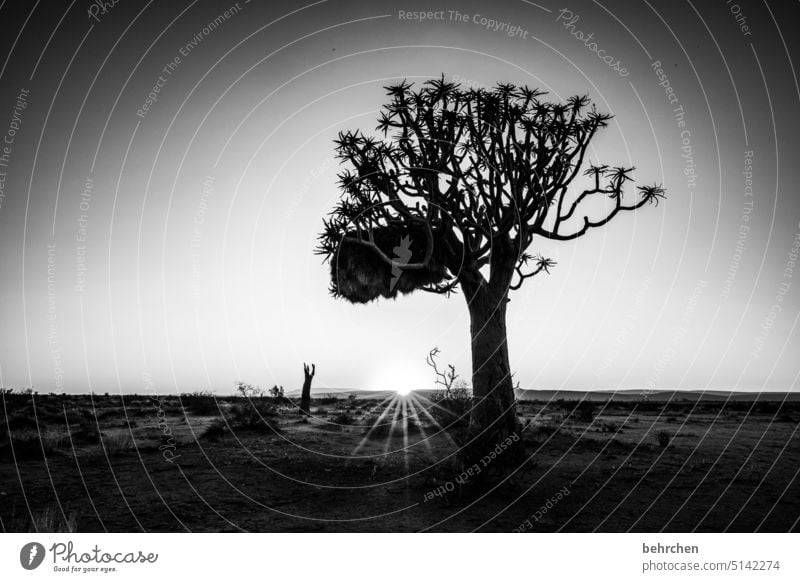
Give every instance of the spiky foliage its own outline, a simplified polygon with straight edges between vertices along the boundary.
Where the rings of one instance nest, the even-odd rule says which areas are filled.
[[[600,128],[606,127],[611,116],[597,111],[586,96],[575,96],[562,103],[545,101],[543,91],[504,83],[490,89],[465,89],[442,78],[426,82],[418,89],[406,81],[386,88],[389,96],[376,128],[382,137],[369,136],[358,130],[341,132],[335,142],[337,155],[347,167],[338,177],[343,196],[325,222],[317,251],[332,262],[333,293],[355,301],[393,295],[395,289],[387,290],[387,272],[418,273],[399,288],[403,293],[418,289],[439,293],[451,293],[464,276],[477,277],[481,268],[490,266],[490,284],[516,290],[526,278],[549,270],[555,263],[549,259],[526,252],[536,236],[552,240],[572,240],[608,222],[621,211],[633,211],[649,203],[657,204],[665,191],[659,186],[639,187],[627,200],[624,190],[634,168],[591,166],[584,172],[594,183],[578,195],[568,193],[568,188],[583,167],[588,146]],[[592,218],[583,203],[594,197],[606,195],[613,201],[603,216]],[[390,250],[412,231],[412,260],[398,260]],[[376,232],[388,240],[376,241]]]

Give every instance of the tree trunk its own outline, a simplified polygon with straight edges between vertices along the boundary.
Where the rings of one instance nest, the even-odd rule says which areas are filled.
[[[475,293],[467,295],[471,326],[473,405],[470,421],[470,431],[473,437],[492,447],[510,435],[517,433],[519,426],[517,415],[508,353],[506,319],[507,291],[496,292],[487,284],[482,281]]]
[[[472,385],[474,402],[469,426],[475,431],[496,432],[501,435],[508,435],[516,431],[518,427],[513,383],[511,379],[511,367],[508,360],[508,341],[506,333],[506,307],[507,299],[504,292],[500,297],[486,289],[476,294],[469,304],[470,324],[470,333],[472,340]]]
[[[299,408],[301,414],[308,415],[310,414],[310,399],[311,385],[315,372],[315,364],[312,364],[311,368],[306,364],[304,364],[304,382],[302,387],[300,407]]]

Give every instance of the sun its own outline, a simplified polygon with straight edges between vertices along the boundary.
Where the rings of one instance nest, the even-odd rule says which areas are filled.
[[[406,396],[414,390],[427,388],[431,381],[429,376],[424,368],[424,363],[421,365],[398,359],[385,361],[379,363],[370,380],[370,388],[374,390],[390,390],[401,396]]]

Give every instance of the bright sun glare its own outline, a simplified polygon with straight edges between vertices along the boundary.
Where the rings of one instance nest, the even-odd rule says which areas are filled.
[[[390,390],[395,392],[400,395],[407,395],[413,390],[427,388],[431,381],[429,376],[424,373],[427,371],[416,366],[409,366],[407,362],[401,361],[391,361],[382,364],[373,377],[369,387],[375,390]]]

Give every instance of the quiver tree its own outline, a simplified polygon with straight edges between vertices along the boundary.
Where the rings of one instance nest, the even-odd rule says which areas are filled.
[[[304,374],[304,380],[301,393],[300,412],[302,414],[308,415],[310,411],[310,401],[311,385],[315,372],[315,364],[312,363],[310,368],[306,363],[303,364]]]
[[[660,186],[627,187],[634,169],[590,164],[586,155],[591,140],[612,116],[597,111],[586,96],[575,96],[560,104],[543,100],[543,91],[502,83],[491,89],[464,89],[441,78],[424,83],[418,90],[406,82],[386,88],[390,99],[380,114],[376,137],[357,130],[341,132],[335,141],[336,153],[346,168],[339,176],[340,199],[325,222],[317,252],[331,262],[331,293],[356,303],[418,290],[448,295],[460,287],[466,300],[471,326],[473,404],[470,421],[472,435],[490,445],[518,428],[506,336],[506,314],[509,293],[537,274],[546,273],[556,263],[530,249],[536,240],[569,241],[600,227],[622,212],[657,203],[665,192]],[[597,200],[606,201],[600,215]],[[575,192],[580,181],[586,188]]]

